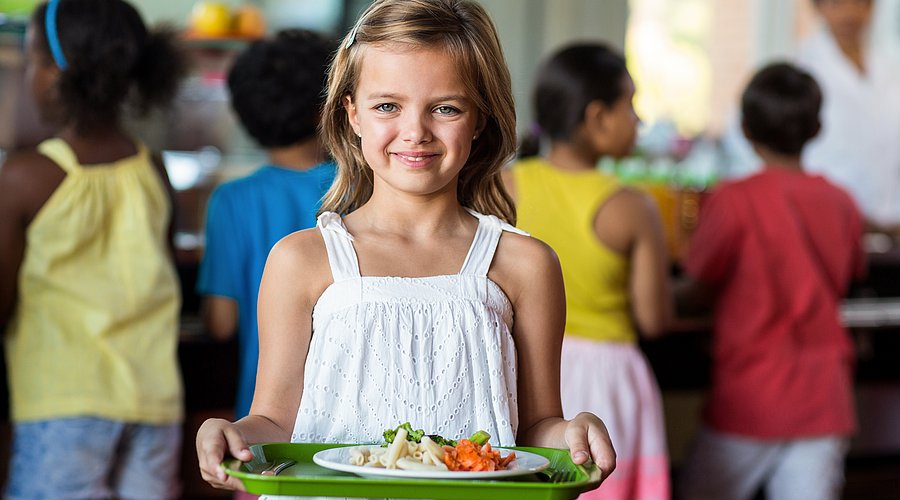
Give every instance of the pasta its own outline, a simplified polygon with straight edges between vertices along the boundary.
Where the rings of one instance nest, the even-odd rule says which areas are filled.
[[[443,450],[437,447],[441,455],[437,456],[422,443],[408,442],[404,445],[403,441],[399,441],[399,445],[394,448],[393,444],[386,448],[375,446],[350,449],[349,463],[358,466],[408,470],[448,470],[442,460]],[[395,455],[392,450],[399,450]]]
[[[388,447],[386,456],[383,461],[380,460],[385,467],[389,469],[395,469],[397,460],[402,456],[401,453],[408,452],[407,441],[407,430],[400,428],[393,442]]]
[[[392,469],[427,471],[483,471],[504,470],[515,458],[515,453],[510,453],[505,457],[501,457],[498,451],[492,449],[484,437],[484,446],[467,439],[460,440],[456,446],[439,445],[427,435],[423,435],[420,442],[407,440],[408,432],[399,427],[393,440],[387,447],[376,446],[352,448],[349,453],[349,463],[358,466]]]

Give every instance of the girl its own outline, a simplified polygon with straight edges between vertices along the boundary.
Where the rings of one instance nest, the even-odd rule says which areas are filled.
[[[622,186],[613,178],[597,171],[596,164],[603,154],[618,158],[628,155],[634,145],[638,120],[632,105],[634,86],[622,57],[600,43],[567,46],[551,57],[540,70],[534,95],[537,124],[550,141],[547,157],[526,159],[504,174],[507,186],[515,193],[520,227],[548,243],[559,254],[566,290],[567,314],[562,352],[562,403],[565,416],[588,410],[599,414],[608,425],[617,451],[618,473],[587,497],[610,499],[665,499],[669,497],[668,466],[661,401],[655,378],[637,344],[638,333],[651,337],[662,334],[672,313],[664,240],[659,215],[648,196]]]
[[[272,250],[262,280],[259,303],[260,360],[256,392],[249,416],[233,423],[218,419],[207,420],[198,431],[197,446],[202,476],[215,487],[241,488],[240,482],[225,475],[218,467],[226,452],[244,461],[252,458],[247,443],[280,441],[307,442],[370,442],[379,440],[383,430],[404,421],[446,436],[463,436],[480,428],[489,431],[497,445],[567,446],[578,464],[593,458],[606,476],[614,469],[615,458],[603,422],[588,412],[563,421],[559,400],[559,353],[565,313],[562,277],[554,253],[544,244],[513,230],[514,209],[501,183],[499,168],[514,151],[514,112],[509,77],[493,24],[481,6],[465,0],[385,0],[372,3],[345,39],[331,67],[323,121],[324,137],[338,163],[338,177],[324,201],[317,228],[288,235]]]
[[[36,8],[27,34],[27,78],[43,118],[58,126],[55,136],[31,151],[10,155],[0,173],[0,324],[7,324],[5,343],[10,386],[13,442],[6,498],[169,498],[177,495],[177,466],[180,454],[182,395],[176,355],[180,302],[178,281],[167,242],[171,211],[168,180],[162,167],[152,161],[143,143],[130,136],[122,126],[122,108],[127,104],[143,109],[167,103],[173,97],[184,65],[169,33],[149,33],[135,8],[120,0],[53,0]],[[35,471],[52,471],[36,480]]]

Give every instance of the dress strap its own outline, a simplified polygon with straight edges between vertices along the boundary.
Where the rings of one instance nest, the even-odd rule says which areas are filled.
[[[37,147],[38,152],[51,160],[55,163],[64,171],[68,174],[75,172],[80,171],[81,167],[76,156],[69,145],[62,138],[51,138],[40,143]]]
[[[494,255],[501,235],[503,231],[508,231],[523,235],[530,236],[528,233],[502,221],[494,215],[484,215],[467,208],[466,210],[478,219],[479,223],[471,246],[463,264],[460,274],[479,276],[487,276]]]
[[[323,236],[334,282],[360,277],[359,265],[356,253],[352,243],[353,238],[344,225],[340,216],[333,212],[323,212],[317,219],[317,226]]]
[[[80,171],[84,168],[79,162],[77,157],[69,144],[64,140],[60,138],[51,138],[40,143],[37,147],[37,151],[54,162],[63,170],[68,174]],[[152,166],[152,162],[143,160],[145,159],[149,160],[149,152],[146,146],[142,141],[136,140],[135,145],[137,151],[135,155],[109,163],[114,164],[133,158],[137,158],[141,159],[140,165]]]

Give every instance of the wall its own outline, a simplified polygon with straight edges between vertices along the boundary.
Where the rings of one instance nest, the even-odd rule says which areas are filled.
[[[623,50],[628,14],[628,0],[480,0],[482,4],[491,15],[499,33],[511,75],[513,91],[516,102],[519,132],[526,130],[531,122],[530,99],[531,83],[537,68],[545,56],[566,43],[577,40],[604,40]]]
[[[628,0],[481,0],[481,4],[488,10],[496,25],[510,69],[520,131],[526,129],[531,120],[529,96],[534,73],[543,57],[567,42],[584,39],[605,40],[623,50],[628,16]],[[183,24],[190,14],[192,3],[181,0],[132,0],[149,22],[172,21]],[[333,18],[337,15],[328,8],[323,10],[322,5],[338,6],[342,1],[323,2],[319,0],[261,0],[253,3],[261,4],[267,12],[304,11],[318,10],[320,19]],[[347,3],[349,10],[356,11],[363,2],[353,1]],[[240,0],[219,0],[233,7],[244,2]],[[341,34],[346,30],[337,28]]]

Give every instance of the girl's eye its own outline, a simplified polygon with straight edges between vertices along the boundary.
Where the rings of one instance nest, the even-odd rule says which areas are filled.
[[[396,111],[397,110],[397,106],[393,104],[389,103],[385,103],[379,105],[375,107],[376,110],[387,113],[391,113]]]
[[[441,115],[453,115],[459,113],[459,110],[451,106],[446,105],[435,108],[435,112]]]

